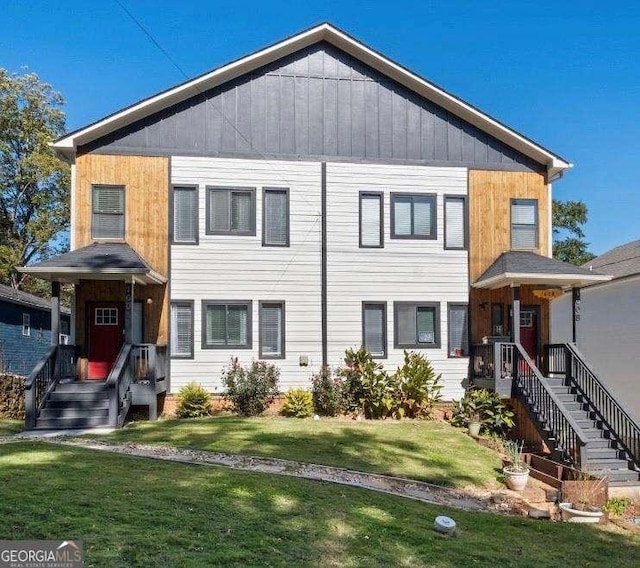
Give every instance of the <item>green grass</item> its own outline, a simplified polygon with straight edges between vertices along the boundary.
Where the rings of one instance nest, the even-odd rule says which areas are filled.
[[[465,513],[355,488],[291,478],[243,472],[221,468],[176,464],[35,442],[20,442],[0,446],[0,519],[0,539],[75,539],[83,541],[87,566],[101,567],[174,566],[186,567],[217,566],[334,566],[357,567],[398,566],[448,568],[463,566],[537,568],[570,565],[584,567],[616,566],[620,568],[640,565],[639,537],[612,529],[536,521],[481,513]],[[431,529],[437,514],[448,514],[458,522],[459,534],[454,538],[441,537]]]
[[[0,419],[0,436],[6,436],[14,434],[20,432],[24,429],[24,421],[3,419]]]
[[[265,457],[272,457],[413,478],[453,487],[485,486],[494,484],[501,463],[496,453],[480,446],[460,430],[442,422],[418,421],[372,421],[292,419],[276,417],[242,418],[225,415],[206,419],[174,420],[135,423],[106,437],[112,441],[170,445],[179,447]]]

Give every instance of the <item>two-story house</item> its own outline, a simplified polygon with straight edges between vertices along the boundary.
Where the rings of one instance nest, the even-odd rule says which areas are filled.
[[[310,374],[325,365],[341,365],[345,348],[363,345],[391,371],[400,363],[405,349],[422,351],[443,377],[446,400],[462,396],[467,378],[497,377],[542,361],[549,334],[548,288],[576,287],[608,277],[551,260],[551,187],[571,163],[330,25],[322,24],[114,113],[55,141],[54,149],[72,165],[71,252],[23,269],[53,282],[54,298],[60,281],[75,284],[72,336],[76,356],[64,365],[78,382],[49,388],[60,404],[53,413],[44,389],[27,388],[32,408],[29,426],[122,424],[130,404],[149,404],[153,417],[158,393],[173,393],[192,380],[213,392],[221,393],[221,371],[231,360],[272,359],[281,370],[281,388],[308,387]],[[101,410],[90,414],[74,397],[94,398]],[[75,410],[65,415],[63,400]],[[39,379],[49,386],[57,378]]]

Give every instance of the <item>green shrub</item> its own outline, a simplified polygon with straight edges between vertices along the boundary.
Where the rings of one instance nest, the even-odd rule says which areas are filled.
[[[199,384],[193,382],[182,387],[176,396],[177,402],[176,415],[181,418],[195,418],[209,415],[211,410],[211,395]]]
[[[25,418],[24,381],[23,377],[0,373],[0,418],[22,420]]]
[[[397,369],[396,373],[393,377],[393,381],[395,390],[393,404],[393,414],[399,418],[407,417],[412,418],[431,418],[434,405],[441,399],[441,391],[443,387],[441,383],[441,375],[436,375],[430,362],[422,354],[415,352],[408,352],[404,350],[404,364]]]
[[[236,358],[232,358],[230,367],[223,371],[222,380],[227,389],[225,397],[231,401],[236,411],[242,416],[256,416],[264,412],[277,396],[278,392],[279,370],[275,365],[262,361],[253,361],[249,370],[245,370]]]
[[[304,389],[292,389],[286,393],[282,411],[285,416],[304,418],[312,415],[313,411],[313,400],[312,393]]]
[[[316,413],[322,416],[335,416],[346,411],[346,406],[344,398],[344,383],[341,378],[333,377],[330,367],[323,367],[319,372],[311,376],[313,406]]]
[[[621,517],[626,514],[627,510],[633,503],[632,499],[628,497],[613,497],[608,500],[604,506],[604,511],[611,515]]]
[[[454,408],[451,421],[452,425],[460,427],[467,427],[471,418],[478,418],[482,424],[481,432],[486,434],[502,436],[514,426],[514,414],[501,399],[499,394],[485,389],[472,389],[467,391],[464,397],[459,401],[454,401]]]

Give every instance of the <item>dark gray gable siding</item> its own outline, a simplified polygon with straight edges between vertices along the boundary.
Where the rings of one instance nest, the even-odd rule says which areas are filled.
[[[334,159],[461,166],[520,171],[544,171],[541,165],[329,44],[323,42],[304,49],[263,68],[185,101],[98,140],[79,151],[86,152],[241,157],[271,157],[293,159]]]

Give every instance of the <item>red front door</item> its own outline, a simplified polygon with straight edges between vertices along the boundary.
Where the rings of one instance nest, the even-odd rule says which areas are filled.
[[[538,333],[537,326],[537,311],[534,309],[529,309],[523,308],[520,313],[520,343],[535,363],[537,359],[537,337]]]
[[[102,304],[92,304],[90,311],[88,367],[88,379],[103,380],[107,378],[117,356],[123,341],[123,310],[121,305],[114,303],[106,303]]]

